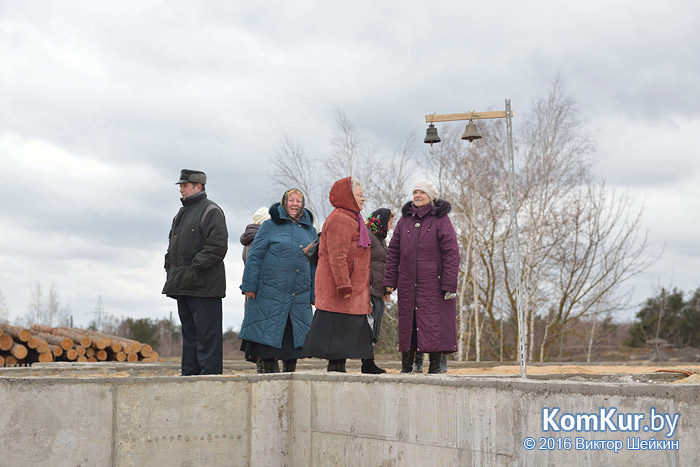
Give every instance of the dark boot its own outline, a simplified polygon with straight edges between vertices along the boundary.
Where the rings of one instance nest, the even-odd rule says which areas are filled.
[[[447,354],[443,353],[442,355],[441,362],[441,367],[442,373],[447,373]]]
[[[258,358],[257,358],[256,362],[257,366],[257,373],[260,374],[264,373],[263,364],[262,359]]]
[[[345,368],[345,364],[346,360],[344,359],[338,359],[334,360],[329,360],[328,366],[327,369],[328,372],[340,372],[344,373],[346,372]]]
[[[268,373],[279,373],[279,367],[275,359],[270,360],[266,359],[262,360],[263,369],[263,373],[267,374]]]
[[[441,374],[442,372],[441,366],[442,352],[430,352],[429,355],[429,365],[428,374]]]
[[[295,359],[290,359],[292,360],[287,360],[283,361],[283,372],[294,372],[296,368],[297,360]]]
[[[423,369],[423,353],[421,352],[416,352],[413,367],[413,372],[416,373],[422,373]]]
[[[386,370],[380,368],[376,366],[374,359],[362,359],[361,373],[370,374],[379,374],[386,373]]]
[[[416,351],[412,349],[407,352],[401,352],[402,356],[402,364],[401,373],[411,373],[413,369],[413,365]]]

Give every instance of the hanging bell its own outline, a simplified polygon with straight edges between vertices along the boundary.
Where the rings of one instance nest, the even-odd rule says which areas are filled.
[[[483,137],[479,134],[475,124],[470,120],[466,127],[465,131],[461,138],[463,140],[469,140],[467,141],[472,142]]]
[[[442,141],[438,135],[437,128],[436,129],[432,123],[431,123],[427,129],[426,134],[426,136],[424,140],[424,143],[429,143],[432,147],[433,143],[438,143]]]

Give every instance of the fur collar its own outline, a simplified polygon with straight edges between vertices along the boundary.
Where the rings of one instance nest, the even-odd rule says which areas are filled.
[[[281,203],[277,202],[270,207],[269,212],[272,221],[277,224],[283,224],[290,221],[287,212],[281,207]],[[304,208],[304,213],[298,222],[306,227],[313,225],[313,215],[308,209]]]
[[[441,199],[437,199],[434,203],[433,207],[429,213],[434,216],[439,218],[444,216],[448,214],[451,210],[451,205],[448,201]],[[401,211],[403,216],[410,217],[417,209],[413,207],[413,202],[409,200],[403,207]]]

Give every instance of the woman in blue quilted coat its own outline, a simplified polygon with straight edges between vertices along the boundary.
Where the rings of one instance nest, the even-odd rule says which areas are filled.
[[[316,268],[304,254],[303,249],[318,237],[311,212],[304,208],[304,194],[299,190],[292,188],[284,193],[282,201],[271,206],[269,211],[271,219],[264,222],[259,229],[247,256],[241,288],[247,299],[244,318],[239,335],[243,342],[241,348],[246,354],[262,360],[264,373],[276,372],[276,360],[283,360],[283,371],[294,372],[298,358],[302,358],[302,348],[313,318],[311,306],[315,301],[314,277]]]

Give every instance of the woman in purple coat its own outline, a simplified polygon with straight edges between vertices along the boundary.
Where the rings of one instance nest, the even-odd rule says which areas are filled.
[[[411,373],[416,351],[429,353],[429,374],[441,373],[440,362],[443,353],[451,353],[457,351],[456,316],[456,296],[460,258],[456,233],[448,215],[451,210],[450,203],[439,198],[439,193],[434,184],[427,180],[419,180],[413,189],[413,201],[405,204],[402,209],[402,216],[397,224],[388,248],[384,284],[386,293],[398,292],[399,349],[402,353],[402,373]]]

